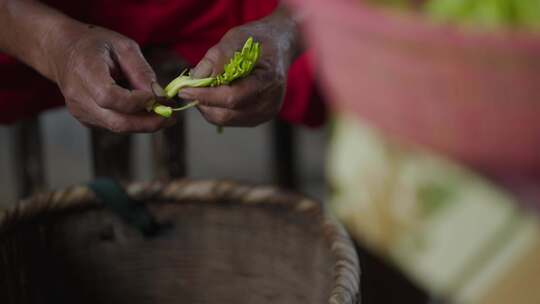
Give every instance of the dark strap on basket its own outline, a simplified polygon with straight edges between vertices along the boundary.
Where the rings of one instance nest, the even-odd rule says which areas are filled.
[[[160,228],[158,223],[143,203],[130,198],[121,185],[112,179],[100,178],[88,184],[90,189],[94,192],[98,199],[109,209],[128,224],[133,226],[139,230],[144,236],[149,237],[155,236]]]

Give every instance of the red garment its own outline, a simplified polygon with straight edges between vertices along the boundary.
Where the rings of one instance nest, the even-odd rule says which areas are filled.
[[[184,58],[192,64],[196,64],[210,47],[217,43],[229,28],[251,21],[259,19],[271,13],[277,5],[277,0],[160,0],[119,0],[111,1],[103,0],[89,1],[49,0],[44,2],[64,12],[75,19],[94,24],[119,32],[135,40],[143,47],[147,45],[167,45],[174,49]],[[0,56],[0,124],[10,123],[49,108],[63,104],[63,99],[57,87],[29,68],[5,56]],[[288,121],[310,125],[316,125],[322,122],[323,107],[315,92],[315,84],[307,53],[298,59],[290,69],[286,98],[281,115]]]

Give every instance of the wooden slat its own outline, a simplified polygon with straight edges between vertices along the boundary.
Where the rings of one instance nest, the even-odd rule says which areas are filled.
[[[155,178],[165,180],[185,177],[187,173],[186,164],[186,143],[185,118],[184,113],[176,113],[178,122],[176,125],[153,135],[152,145],[154,164],[154,172]],[[158,83],[164,85],[179,75],[184,69],[189,67],[188,63],[176,54],[160,47],[155,47],[144,50],[145,56],[155,71],[158,78]]]
[[[14,157],[15,176],[17,191],[18,198],[24,198],[39,191],[43,191],[46,187],[45,183],[42,140],[40,123],[38,117],[17,123],[12,129],[12,146]]]
[[[116,134],[100,129],[92,129],[91,132],[93,167],[93,172],[95,177],[110,177],[122,181],[130,181],[132,176],[133,171],[131,167],[132,153],[132,140],[131,135]]]
[[[293,190],[297,189],[298,185],[298,175],[296,157],[296,145],[294,129],[291,125],[281,120],[275,120],[272,124],[272,149],[273,153],[271,166],[273,171],[274,182],[278,185],[285,188]]]
[[[174,126],[156,134],[153,137],[154,169],[156,178],[159,179],[166,180],[186,177],[187,172],[186,163],[186,151],[185,147],[186,143],[185,134],[185,117],[183,113],[178,113],[178,123]]]

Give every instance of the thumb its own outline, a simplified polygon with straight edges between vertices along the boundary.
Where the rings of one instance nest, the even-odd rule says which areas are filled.
[[[193,78],[204,78],[218,75],[222,73],[225,65],[227,62],[228,58],[225,52],[218,46],[214,46],[208,50],[202,60],[198,63],[196,67],[191,70],[191,74]]]

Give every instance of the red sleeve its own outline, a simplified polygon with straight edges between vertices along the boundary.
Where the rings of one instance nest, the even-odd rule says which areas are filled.
[[[281,118],[289,122],[297,124],[302,124],[313,127],[317,127],[324,123],[325,119],[325,105],[322,97],[319,91],[315,77],[315,72],[311,60],[312,54],[308,52],[297,59],[290,68],[288,76],[287,90],[283,106],[280,115]]]
[[[62,105],[64,99],[55,84],[47,80],[36,72],[20,63],[4,55],[0,55],[0,124],[8,124],[16,122],[18,120],[30,117],[44,110]]]

